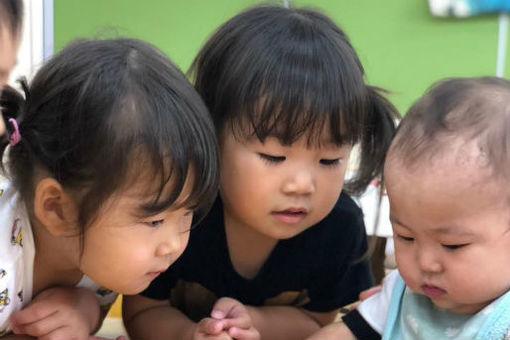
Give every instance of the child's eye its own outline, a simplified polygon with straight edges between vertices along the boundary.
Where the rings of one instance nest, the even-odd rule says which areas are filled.
[[[338,159],[322,159],[318,162],[320,162],[320,164],[327,166],[335,166],[340,164],[340,158],[336,158]]]
[[[442,246],[447,249],[450,250],[456,250],[467,246],[469,244],[465,243],[467,244],[459,244],[447,245],[443,244]]]
[[[146,223],[149,227],[154,228],[158,227],[162,224],[164,223],[164,219],[158,219],[160,220],[155,220],[146,222]]]
[[[258,153],[259,157],[263,159],[265,161],[271,164],[281,163],[281,162],[285,161],[286,158],[283,156],[274,156],[262,153]]]
[[[397,237],[403,241],[407,242],[411,242],[415,240],[414,239],[413,237],[409,237],[401,235],[397,235]]]

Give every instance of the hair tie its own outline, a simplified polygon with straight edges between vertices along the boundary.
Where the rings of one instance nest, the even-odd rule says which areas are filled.
[[[14,129],[13,133],[11,135],[9,141],[10,146],[14,146],[19,143],[19,142],[21,139],[21,134],[20,134],[18,125],[17,121],[13,118],[9,118],[8,120],[12,125]]]

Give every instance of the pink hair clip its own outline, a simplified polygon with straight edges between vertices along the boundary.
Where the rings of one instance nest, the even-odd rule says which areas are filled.
[[[9,142],[10,146],[15,146],[21,139],[21,135],[19,131],[18,123],[17,122],[14,118],[10,118],[8,121],[11,123],[14,129],[14,130],[10,137]]]

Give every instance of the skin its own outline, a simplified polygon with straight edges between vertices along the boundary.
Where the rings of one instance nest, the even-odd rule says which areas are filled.
[[[19,48],[20,42],[20,33],[13,34],[9,28],[4,21],[0,21],[0,51],[2,51],[0,54],[0,88],[6,85],[10,74],[12,70],[16,65],[17,61],[17,53]]]
[[[220,192],[224,205],[225,227],[230,257],[237,272],[247,279],[255,277],[279,240],[287,239],[295,236],[319,222],[329,213],[337,201],[343,186],[343,180],[351,148],[350,146],[340,147],[325,143],[323,147],[308,146],[306,136],[289,146],[283,146],[276,138],[270,137],[262,143],[256,139],[240,141],[226,133],[220,139],[221,155],[221,169]],[[223,339],[225,335],[238,339],[254,339],[255,334],[247,331],[253,327],[260,332],[261,339],[302,339],[316,331],[322,326],[333,321],[338,311],[326,313],[314,313],[290,306],[268,306],[262,307],[244,306],[238,301],[230,303],[238,309],[245,309],[250,321],[242,326],[236,317],[236,331],[246,331],[246,336],[233,336],[228,309],[219,300],[211,312],[212,326],[204,329],[202,322],[195,324],[179,311],[169,305],[168,301],[157,301],[141,296],[124,298],[123,311],[127,328],[131,336],[138,339]]]
[[[99,306],[94,294],[87,290],[74,288],[85,274],[101,286],[122,294],[136,294],[147,288],[151,281],[179,257],[187,245],[193,212],[186,208],[170,209],[154,214],[149,214],[142,208],[153,199],[156,189],[149,173],[126,180],[133,185],[119,190],[108,199],[94,221],[85,231],[83,249],[81,247],[77,224],[79,196],[63,189],[57,181],[43,175],[38,183],[34,201],[33,228],[36,251],[34,263],[34,300],[20,312],[13,314],[11,321],[15,333],[31,335],[43,339],[86,339],[99,325]],[[178,202],[185,198],[190,189],[188,182]],[[171,191],[171,184],[164,190]],[[58,286],[54,291],[47,288]]]
[[[419,160],[415,165],[404,165],[396,152],[390,150],[385,167],[386,186],[390,204],[390,216],[393,227],[397,265],[400,273],[413,292],[427,296],[438,308],[457,314],[474,314],[481,310],[510,289],[510,220],[508,179],[495,176],[482,155],[476,141],[467,142],[461,138],[451,141],[444,151],[430,159]],[[356,339],[345,324],[339,322],[328,326],[311,336],[308,340]]]
[[[399,162],[389,162],[386,168],[388,196],[390,200],[390,215],[394,233],[396,261],[400,272],[406,283],[414,292],[428,296],[437,307],[457,314],[474,314],[510,289],[510,220],[508,180],[494,176],[490,167],[485,165],[476,142],[467,143],[457,140],[447,151],[430,162],[423,162],[409,171]]]

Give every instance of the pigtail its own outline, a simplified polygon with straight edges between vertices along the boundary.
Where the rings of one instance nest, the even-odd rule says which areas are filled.
[[[370,239],[367,252],[353,263],[359,263],[371,259],[372,269],[378,284],[382,278],[380,270],[372,257],[375,255],[376,248],[380,249],[384,249],[386,243],[385,239],[377,237],[378,225],[382,198],[384,190],[384,186],[383,169],[386,155],[397,128],[397,122],[400,118],[398,111],[381,93],[382,89],[370,86],[367,86],[369,97],[369,107],[364,123],[364,127],[362,139],[360,144],[359,171],[356,177],[346,185],[346,189],[351,193],[361,195],[374,178],[379,178],[379,192],[378,199],[374,208],[376,209],[374,224],[373,228],[374,232]]]
[[[347,191],[353,194],[361,194],[367,187],[374,178],[381,177],[386,154],[396,130],[396,122],[400,117],[397,109],[381,93],[382,89],[370,86],[367,86],[369,98],[369,105],[364,123],[364,128],[362,138],[360,145],[359,170],[356,176],[353,180],[346,184]]]
[[[6,149],[9,144],[17,144],[20,140],[20,127],[19,125],[21,113],[25,105],[25,97],[15,89],[7,85],[5,88],[1,89],[0,102],[0,109],[5,129],[4,133],[0,137],[0,156],[2,160]],[[28,96],[28,86],[26,80],[23,79],[19,81],[22,88],[25,93],[25,96]],[[3,161],[2,163],[2,169],[3,167]]]

